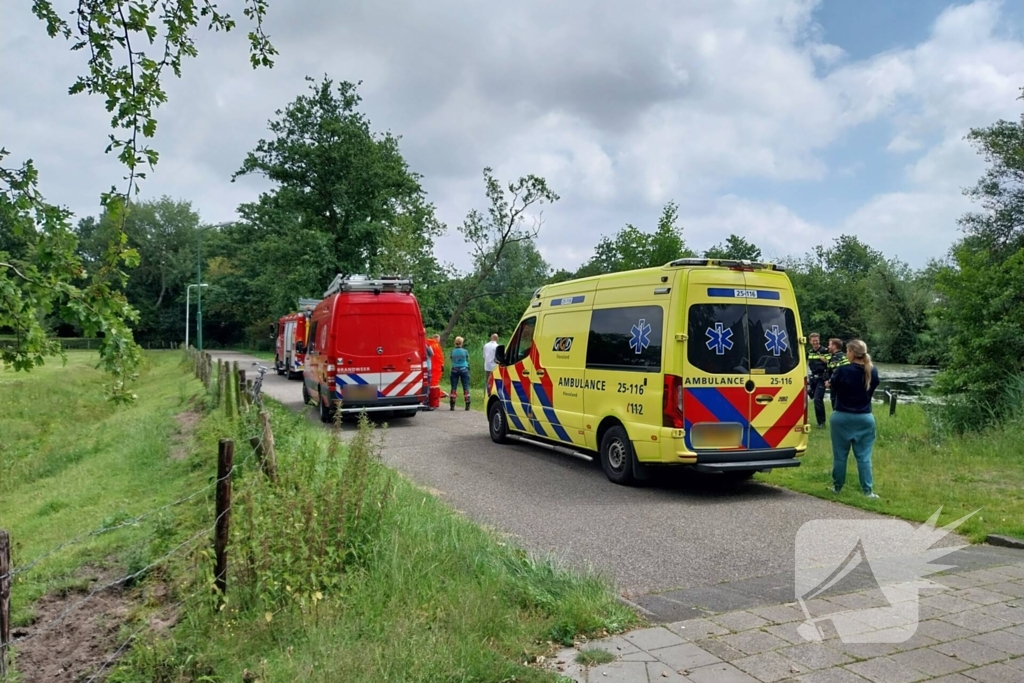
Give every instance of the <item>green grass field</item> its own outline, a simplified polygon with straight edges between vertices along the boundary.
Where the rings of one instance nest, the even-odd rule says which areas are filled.
[[[634,626],[638,617],[618,602],[606,582],[529,556],[499,534],[481,528],[379,463],[359,464],[324,429],[270,401],[281,481],[272,486],[245,457],[251,421],[229,421],[221,410],[202,412],[186,440],[179,437],[177,414],[192,410],[203,387],[180,366],[181,353],[147,353],[134,407],[119,408],[106,401],[93,353],[71,352],[67,366],[48,365],[31,374],[0,374],[0,428],[5,436],[0,453],[0,519],[15,541],[16,568],[81,533],[119,523],[212,483],[218,437],[236,437],[235,504],[227,604],[219,611],[211,599],[209,538],[201,536],[194,553],[185,553],[152,572],[143,584],[161,583],[168,594],[162,601],[146,600],[131,611],[134,624],[123,627],[122,637],[171,601],[188,600],[170,636],[149,634],[137,641],[108,680],[122,682],[238,679],[246,668],[265,680],[338,680],[397,680],[552,681],[555,676],[524,663],[579,634],[597,634]],[[212,523],[212,497],[206,494],[118,531],[101,534],[58,552],[13,581],[15,623],[32,622],[32,602],[43,594],[79,583],[75,572],[84,565],[105,565],[118,575],[143,566]],[[357,521],[338,528],[337,519]]]
[[[997,533],[1024,538],[1024,425],[1017,423],[975,434],[949,436],[936,426],[922,406],[913,404],[899,405],[896,416],[890,418],[887,407],[876,404],[875,414],[878,430],[873,456],[873,474],[878,500],[868,500],[860,494],[852,452],[849,459],[846,484],[839,496],[826,491],[831,484],[832,453],[828,430],[813,430],[808,451],[800,468],[776,470],[766,475],[757,475],[758,479],[823,498],[834,499],[849,505],[915,521],[925,521],[941,506],[943,510],[939,523],[945,524],[976,510],[981,510],[960,527],[960,531],[976,542],[983,542],[988,534]]]
[[[189,458],[171,459],[177,427],[174,415],[185,410],[200,387],[179,370],[179,352],[148,352],[135,390],[139,397],[137,405],[121,409],[107,400],[103,392],[104,375],[95,368],[98,358],[95,352],[69,350],[67,366],[54,359],[30,374],[2,371],[0,375],[0,523],[12,535],[14,567],[27,564],[59,544],[91,530],[116,525],[200,487],[215,468],[213,461],[205,471]],[[112,532],[92,536],[46,558],[34,570],[15,577],[12,591],[13,619],[17,625],[31,618],[30,602],[49,590],[74,582],[74,571],[85,563],[119,563],[128,566],[142,562],[163,543],[176,536],[173,526],[193,509],[188,504]],[[184,442],[179,445],[190,453],[193,444]]]

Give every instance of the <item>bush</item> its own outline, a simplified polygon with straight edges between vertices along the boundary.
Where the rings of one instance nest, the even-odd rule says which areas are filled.
[[[980,431],[991,426],[1024,418],[1024,374],[1010,375],[995,391],[956,394],[948,397],[944,403],[936,407],[939,423],[957,435],[972,431]]]
[[[393,484],[391,473],[380,462],[381,435],[375,435],[364,414],[358,432],[347,448],[347,457],[341,457],[339,440],[330,435],[328,445],[306,443],[292,450],[289,466],[282,468],[276,485],[262,483],[245,489],[235,500],[237,530],[234,543],[239,560],[234,578],[238,590],[247,596],[248,605],[276,609],[294,601],[303,607],[315,604],[339,585],[344,572],[364,564],[375,542],[384,533]]]

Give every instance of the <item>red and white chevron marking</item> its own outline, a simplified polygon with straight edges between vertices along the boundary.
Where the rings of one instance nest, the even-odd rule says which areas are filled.
[[[424,379],[422,368],[402,373],[381,373],[380,395],[387,397],[401,397],[423,393]]]

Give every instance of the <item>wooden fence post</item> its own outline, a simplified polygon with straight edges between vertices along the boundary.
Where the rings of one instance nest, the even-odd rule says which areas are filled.
[[[895,416],[897,403],[898,393],[893,390],[890,394],[889,416]]]
[[[233,440],[221,438],[219,442],[216,495],[215,550],[215,585],[221,596],[226,595],[227,579],[227,549],[229,540],[233,461]]]
[[[245,393],[246,383],[246,372],[243,368],[238,371],[237,398],[238,411],[240,415],[242,410],[246,403],[246,397]]]
[[[234,416],[234,397],[232,393],[233,389],[233,382],[229,365],[225,362],[222,380],[224,387],[224,406],[225,416],[230,419]]]
[[[7,674],[7,656],[10,639],[10,620],[11,568],[10,535],[6,530],[0,530],[0,678],[5,678]]]
[[[217,363],[217,382],[216,405],[220,407],[224,392],[224,366],[221,358],[218,358]]]
[[[273,482],[277,482],[277,471],[275,445],[268,412],[263,409],[260,413],[262,440],[260,451],[262,468],[267,477]]]

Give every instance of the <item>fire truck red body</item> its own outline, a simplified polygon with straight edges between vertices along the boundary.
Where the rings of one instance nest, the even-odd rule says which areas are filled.
[[[326,422],[331,421],[335,413],[354,414],[361,412],[393,411],[397,417],[408,417],[427,407],[426,342],[420,310],[409,280],[395,278],[371,279],[361,276],[343,277],[339,275],[325,293],[324,298],[313,311],[309,323],[308,348],[303,379],[303,399],[318,405],[321,419]]]
[[[275,351],[275,369],[279,375],[287,375],[288,379],[294,379],[302,376],[305,360],[305,349],[307,322],[305,315],[301,312],[287,315],[280,318],[277,324],[277,333]]]

